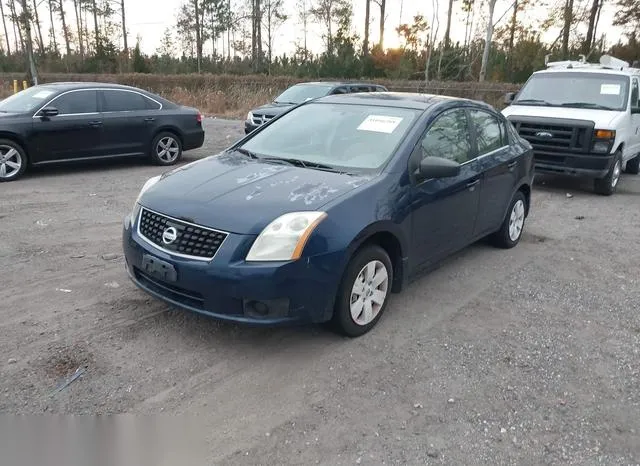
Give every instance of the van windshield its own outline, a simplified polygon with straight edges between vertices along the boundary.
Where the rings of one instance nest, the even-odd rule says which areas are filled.
[[[617,111],[625,110],[627,106],[629,87],[629,77],[607,73],[551,72],[532,75],[512,104],[517,105],[545,106],[595,109]]]

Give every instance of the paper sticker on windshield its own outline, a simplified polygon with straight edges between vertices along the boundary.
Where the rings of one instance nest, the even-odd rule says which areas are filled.
[[[32,96],[35,98],[42,99],[44,99],[48,97],[54,93],[52,91],[42,90],[44,91],[40,91]]]
[[[618,84],[601,84],[601,87],[600,94],[605,95],[620,95],[621,86]]]
[[[398,126],[404,118],[378,115],[369,115],[360,125],[357,129],[361,131],[368,131],[391,134]]]

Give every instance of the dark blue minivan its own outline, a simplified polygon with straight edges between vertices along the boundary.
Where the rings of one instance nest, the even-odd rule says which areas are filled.
[[[409,278],[483,237],[489,237],[498,247],[511,248],[519,242],[530,205],[533,176],[532,148],[500,113],[484,103],[450,97],[399,93],[370,93],[323,97],[300,105],[255,130],[219,155],[204,158],[147,181],[124,224],[123,243],[128,275],[143,290],[173,305],[218,318],[239,322],[267,325],[332,321],[338,330],[349,336],[360,336],[376,325],[386,307],[390,293],[400,291]]]

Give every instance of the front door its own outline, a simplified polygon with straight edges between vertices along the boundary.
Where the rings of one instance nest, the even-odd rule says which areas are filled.
[[[102,121],[101,116],[98,112],[97,97],[97,91],[88,89],[81,89],[63,93],[47,105],[48,108],[56,108],[58,112],[57,116],[45,117],[36,114],[33,123],[33,143],[37,150],[38,158],[33,160],[34,163],[42,162],[76,160],[98,156],[102,137]]]
[[[113,156],[140,155],[148,153],[151,145],[154,129],[157,123],[158,112],[160,105],[137,92],[119,89],[104,89],[100,91],[102,112],[104,121],[104,143],[103,147],[104,155]]]
[[[431,156],[451,159],[461,164],[460,174],[454,178],[430,179],[414,184],[412,188],[412,252],[414,263],[418,267],[436,262],[449,254],[466,246],[471,242],[478,212],[479,193],[481,186],[481,173],[474,153],[466,110],[461,108],[446,111],[435,120],[426,131],[421,141],[414,152],[410,166],[417,167],[423,157]]]
[[[476,236],[491,233],[499,229],[519,177],[520,168],[518,164],[522,159],[516,149],[510,146],[505,125],[493,115],[483,110],[470,109],[469,114],[477,144],[479,168],[483,174],[483,184],[480,194],[480,204],[482,211],[477,220],[475,231]]]

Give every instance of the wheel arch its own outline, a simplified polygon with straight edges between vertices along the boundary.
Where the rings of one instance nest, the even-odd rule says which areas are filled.
[[[26,156],[27,160],[27,164],[30,164],[30,155],[28,151],[27,146],[24,139],[15,133],[4,131],[0,131],[0,139],[10,140],[21,147]]]

